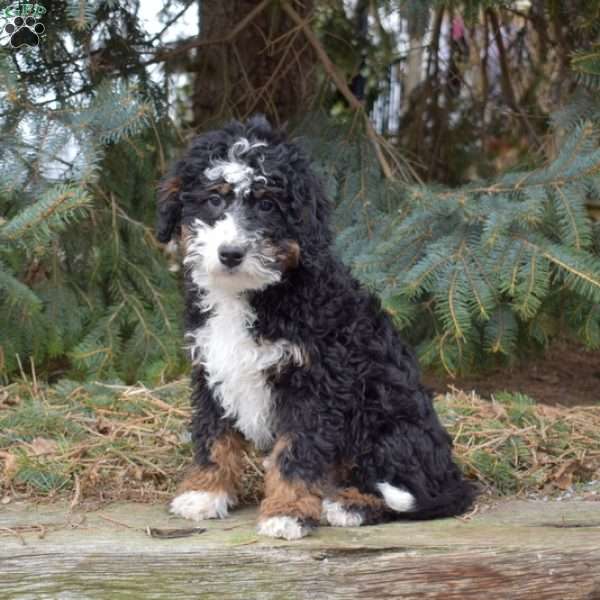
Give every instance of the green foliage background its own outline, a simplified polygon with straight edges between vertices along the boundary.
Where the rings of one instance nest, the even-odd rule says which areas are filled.
[[[172,135],[159,119],[153,101],[133,86],[105,81],[83,107],[72,103],[55,110],[24,105],[20,83],[9,60],[5,56],[3,78],[5,89],[0,107],[5,111],[4,128],[14,133],[3,145],[0,196],[5,221],[0,228],[0,279],[3,288],[0,298],[0,367],[5,376],[37,368],[41,376],[68,374],[72,377],[155,381],[177,374],[182,366],[180,315],[180,295],[176,279],[169,274],[153,232],[156,173]],[[72,163],[64,166],[55,158],[68,143],[79,149]]]
[[[42,56],[36,49],[26,50],[16,60],[14,51],[4,49],[0,58],[0,371],[6,380],[33,369],[42,377],[160,382],[186,370],[180,321],[181,302],[179,280],[153,236],[154,188],[169,159],[183,145],[168,111],[169,91],[150,78],[142,50],[153,48],[138,21],[136,3],[57,3]],[[400,148],[380,139],[385,154],[395,167],[395,179],[384,178],[371,139],[353,110],[319,71],[320,112],[294,118],[291,127],[311,150],[330,197],[335,201],[339,251],[361,279],[378,293],[404,335],[417,347],[423,363],[451,372],[476,370],[500,360],[513,361],[531,349],[545,347],[558,335],[574,336],[591,348],[600,347],[600,226],[590,218],[586,205],[600,201],[600,150],[598,146],[600,55],[596,42],[598,3],[592,2],[581,12],[586,44],[570,56],[571,76],[578,86],[566,105],[552,117],[550,133],[557,149],[548,161],[538,153],[520,162],[527,167],[452,187],[433,181],[417,183]],[[383,91],[378,82],[394,57],[390,37],[370,37],[349,56],[327,36],[327,26],[353,32],[354,21],[335,3],[319,3],[315,29],[346,80],[365,72],[367,109]],[[513,7],[511,2],[385,2],[381,9],[402,11],[415,35],[425,32],[435,11],[448,10],[474,22],[481,11]],[[94,35],[100,36],[105,50],[75,61]],[[60,35],[68,30],[75,49],[61,48]],[[546,10],[560,15],[561,2],[550,2]],[[177,10],[186,3],[167,3]],[[70,72],[68,64],[84,65]],[[468,115],[470,107],[455,107]],[[63,150],[77,148],[73,157]]]
[[[591,348],[600,348],[600,224],[591,220],[585,202],[600,200],[600,158],[597,124],[585,119],[587,112],[577,113],[577,105],[584,106],[593,98],[585,92],[567,110],[554,116],[555,125],[564,137],[555,160],[533,171],[514,171],[488,182],[482,181],[456,188],[427,185],[407,185],[382,180],[367,143],[349,142],[340,153],[339,139],[344,139],[344,131],[330,131],[313,145],[313,152],[319,153],[329,195],[337,200],[338,248],[359,277],[381,295],[384,304],[406,336],[417,346],[423,364],[443,367],[447,372],[474,371],[493,364],[495,359],[514,360],[531,348],[547,346],[558,333],[573,335]],[[327,145],[322,139],[335,140]]]

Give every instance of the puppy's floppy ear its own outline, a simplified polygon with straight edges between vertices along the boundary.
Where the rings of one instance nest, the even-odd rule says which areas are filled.
[[[174,235],[180,231],[181,221],[181,201],[180,197],[181,185],[181,179],[175,175],[167,175],[160,182],[158,188],[157,216],[156,227],[156,238],[162,243],[168,243]]]
[[[301,220],[305,229],[305,239],[311,239],[310,246],[319,252],[323,245],[328,247],[332,242],[331,215],[331,205],[324,192],[320,180],[314,174],[310,168],[293,174],[290,180],[292,204],[294,212]]]

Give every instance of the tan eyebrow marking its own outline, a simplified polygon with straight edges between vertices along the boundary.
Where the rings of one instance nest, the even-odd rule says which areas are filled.
[[[208,187],[208,191],[215,191],[223,195],[230,193],[232,189],[232,185],[229,183],[225,182]]]
[[[274,196],[284,191],[284,189],[279,187],[271,186],[261,186],[261,187],[253,189],[253,194],[255,198],[260,198],[266,193],[272,193]]]

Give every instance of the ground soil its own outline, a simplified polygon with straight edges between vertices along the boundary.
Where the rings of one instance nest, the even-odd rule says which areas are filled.
[[[481,397],[488,398],[497,391],[521,392],[541,403],[555,405],[571,406],[600,404],[600,351],[590,351],[567,342],[559,342],[549,349],[545,356],[528,360],[513,367],[497,368],[484,374],[454,378],[434,373],[424,373],[424,382],[438,393],[443,393],[451,386],[467,391],[475,390]]]

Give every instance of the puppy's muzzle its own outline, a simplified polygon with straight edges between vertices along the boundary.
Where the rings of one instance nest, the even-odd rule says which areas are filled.
[[[239,266],[242,262],[246,254],[247,248],[238,245],[222,244],[218,249],[219,261],[226,267],[231,269]]]

